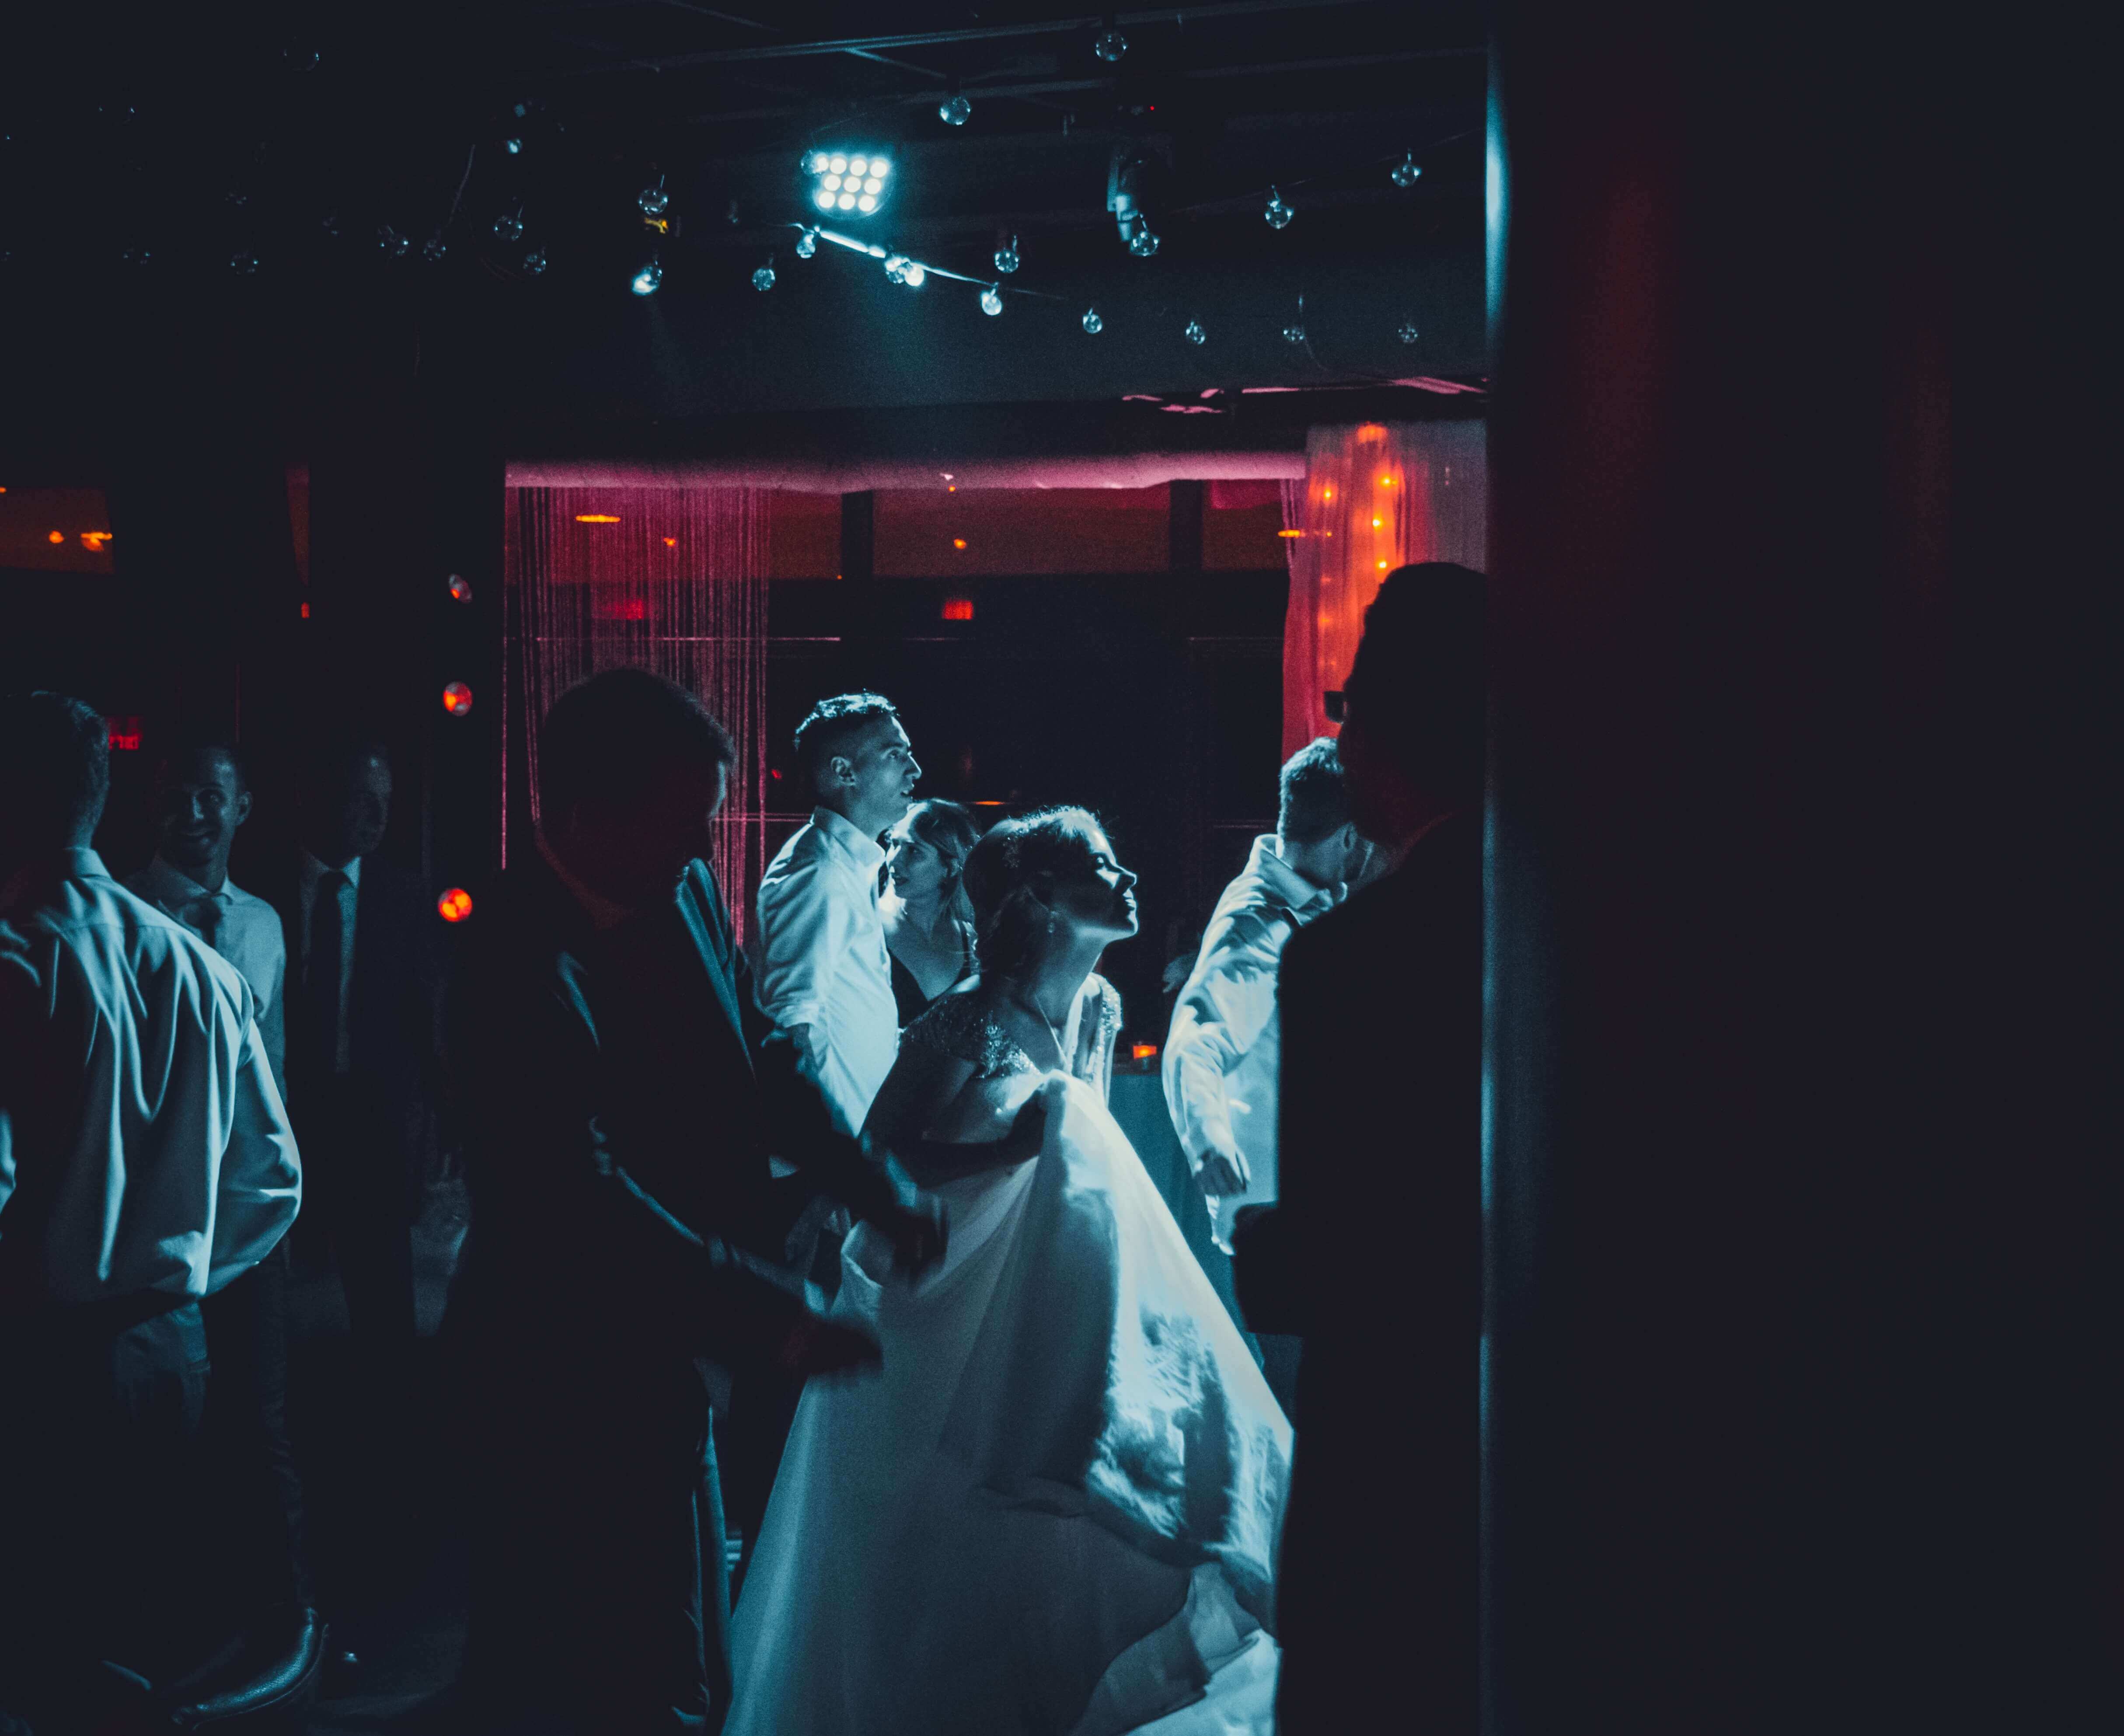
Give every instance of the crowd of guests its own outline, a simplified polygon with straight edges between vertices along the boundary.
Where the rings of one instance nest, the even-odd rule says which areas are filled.
[[[228,870],[253,800],[233,748],[199,742],[163,756],[154,859],[120,884],[91,847],[109,784],[105,723],[90,706],[45,692],[0,701],[0,1348],[7,1485],[46,1498],[0,1504],[0,1729],[97,1729],[115,1716],[197,1723],[299,1701],[327,1650],[286,1410],[290,1227],[336,1267],[369,1411],[386,1417],[416,1333],[411,1224],[439,1147],[462,1154],[472,1215],[444,1326],[459,1393],[473,1579],[460,1685],[421,1715],[431,1729],[624,1731],[722,1727],[766,1730],[1171,1729],[1199,1701],[1240,1728],[1358,1729],[1384,1691],[1442,1729],[1474,1728],[1480,1230],[1482,581],[1438,564],[1389,576],[1326,738],[1284,766],[1276,832],[1256,840],[1182,975],[1162,1064],[1165,1102],[1217,1248],[1234,1256],[1248,1336],[1237,1336],[1105,1109],[1121,1005],[1096,965],[1135,926],[1134,878],[1091,814],[1052,809],[982,830],[964,807],[914,798],[922,770],[895,706],[872,692],[821,701],[795,743],[815,809],[764,873],[744,945],[706,860],[734,760],[729,737],[688,694],[641,670],[612,670],[563,695],[542,724],[538,850],[482,898],[449,984],[426,894],[378,855],[392,796],[388,758],[366,744],[319,753],[301,785],[293,844],[242,889]],[[1108,1539],[1094,1550],[989,1523],[937,1518],[933,1423],[908,1424],[942,1382],[986,1483]],[[1219,1499],[1170,1518],[1141,1443],[1115,1446],[1130,1358],[1154,1367],[1187,1452],[1223,1467]],[[962,1635],[938,1640],[896,1502],[920,1484]],[[1085,1395],[1041,1436],[1008,1444],[1035,1363],[1039,1390]],[[847,1621],[894,1639],[889,1670],[857,1668]],[[872,1460],[859,1513],[840,1454]],[[1077,1316],[1089,1294],[1138,1300]],[[1169,1362],[1174,1320],[1196,1348]]]

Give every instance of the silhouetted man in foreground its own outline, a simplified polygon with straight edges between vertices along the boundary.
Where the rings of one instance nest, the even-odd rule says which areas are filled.
[[[1398,865],[1290,939],[1281,967],[1282,1199],[1242,1213],[1235,1233],[1237,1290],[1251,1328],[1302,1335],[1299,1438],[1281,1560],[1279,1729],[1290,1736],[1377,1729],[1380,1707],[1398,1708],[1397,1726],[1446,1736],[1473,1736],[1478,1710],[1483,704],[1483,579],[1464,567],[1432,562],[1391,573],[1372,605],[1347,688],[1330,698],[1354,823]]]
[[[942,1252],[942,1224],[836,1120],[808,1060],[761,1012],[707,857],[732,753],[727,736],[690,695],[645,671],[609,671],[562,696],[540,734],[540,846],[475,911],[450,1014],[450,1052],[463,1091],[474,1215],[451,1321],[464,1349],[474,1418],[472,1610],[459,1729],[558,1728],[612,1736],[717,1725],[727,1709],[729,1675],[721,1527],[702,1359],[808,1376],[874,1358],[869,1340],[814,1312],[800,1282],[742,1251],[769,1209],[770,1153],[793,1161],[891,1239],[904,1266],[919,1270]]]

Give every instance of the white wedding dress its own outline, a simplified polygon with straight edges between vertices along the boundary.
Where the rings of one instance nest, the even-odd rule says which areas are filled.
[[[1274,1724],[1273,1565],[1290,1467],[1291,1430],[1163,1200],[1105,1104],[1102,1064],[1080,1067],[1099,1083],[1038,1069],[962,996],[945,997],[906,1035],[971,1059],[1001,1121],[1036,1091],[1046,1094],[1046,1137],[1036,1159],[940,1188],[951,1214],[948,1256],[915,1285],[889,1276],[889,1253],[864,1227],[848,1237],[834,1313],[871,1325],[884,1348],[881,1372],[811,1382],[803,1396],[734,1620],[732,1736],[1266,1736]]]

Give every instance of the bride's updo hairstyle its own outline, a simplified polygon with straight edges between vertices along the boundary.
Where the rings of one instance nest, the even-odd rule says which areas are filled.
[[[1096,858],[1086,833],[1098,824],[1093,815],[1079,807],[1056,807],[1000,823],[986,833],[967,855],[961,881],[973,908],[978,962],[983,974],[1014,976],[1039,960],[1050,940],[1049,900],[1057,881],[1096,874]]]

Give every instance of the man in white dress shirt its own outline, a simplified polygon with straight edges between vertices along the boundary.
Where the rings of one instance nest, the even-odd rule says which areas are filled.
[[[1281,1039],[1276,983],[1283,947],[1299,927],[1338,903],[1364,865],[1370,847],[1352,823],[1335,741],[1322,737],[1302,749],[1281,768],[1278,831],[1254,840],[1245,870],[1224,889],[1205,931],[1196,961],[1178,997],[1162,1063],[1163,1084],[1172,1124],[1212,1217],[1214,1241],[1229,1255],[1233,1222],[1242,1206],[1272,1203],[1278,1197],[1276,1131]],[[1263,1342],[1265,1368],[1287,1412],[1291,1407],[1295,1344]]]
[[[108,791],[108,728],[92,706],[52,693],[0,700],[0,1487],[8,1491],[0,1508],[0,1676],[16,1710],[33,1709],[41,1690],[74,1711],[100,1658],[122,1661],[153,1678],[184,1663],[202,1540],[189,1533],[192,1463],[208,1367],[200,1302],[249,1269],[277,1245],[296,1215],[301,1183],[297,1153],[242,975],[186,929],[122,889],[89,847]]]
[[[839,695],[816,704],[796,732],[797,771],[815,803],[809,822],[786,843],[765,872],[755,901],[764,957],[761,999],[768,1016],[793,1033],[818,1070],[829,1100],[853,1133],[858,1132],[897,1053],[898,1021],[883,924],[878,909],[879,875],[886,856],[877,839],[906,813],[921,770],[895,707],[880,695],[865,692]]]

